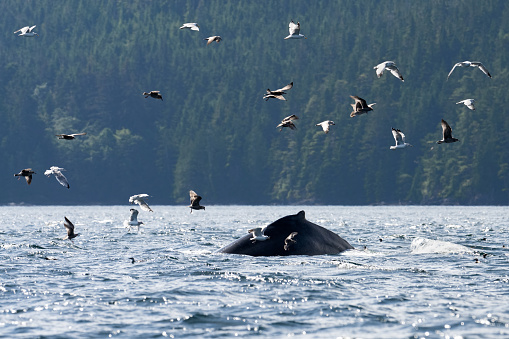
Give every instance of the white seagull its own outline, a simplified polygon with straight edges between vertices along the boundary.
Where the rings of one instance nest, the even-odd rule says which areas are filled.
[[[208,45],[215,41],[218,43],[223,39],[219,36],[212,36],[207,38],[203,39],[206,40],[207,40],[207,45]]]
[[[386,61],[381,63],[374,67],[375,68],[377,77],[380,78],[383,74],[384,70],[389,70],[394,76],[398,78],[402,81],[404,82],[404,80],[399,70],[393,61]]]
[[[129,203],[133,204],[135,203],[139,205],[140,206],[142,210],[147,211],[154,212],[144,200],[144,198],[148,198],[150,196],[147,194],[137,194],[139,195],[134,195],[129,198]]]
[[[447,79],[448,80],[450,76],[457,66],[458,67],[477,67],[485,74],[490,78],[492,78],[491,74],[489,72],[486,68],[481,62],[477,61],[473,62],[467,61],[462,61],[464,62],[459,62],[455,64],[449,73]]]
[[[35,32],[32,30],[37,26],[35,25],[30,27],[28,26],[26,26],[14,32],[14,34],[21,32],[18,36],[29,37],[34,37],[35,35],[40,36]]]
[[[76,136],[80,136],[88,134],[84,132],[82,133],[67,134],[63,134],[55,135],[59,138],[58,139],[72,140],[75,139]]]
[[[44,172],[44,175],[48,176],[48,177],[53,174],[58,182],[63,186],[69,189],[70,187],[68,182],[66,178],[61,172],[61,171],[65,171],[65,169],[54,166],[53,166],[52,167]]]
[[[317,124],[316,126],[321,126],[323,130],[326,134],[329,132],[329,126],[331,125],[335,125],[335,123],[334,122],[330,120],[327,120]]]
[[[299,21],[296,25],[292,19],[291,22],[289,24],[289,35],[283,39],[300,39],[304,38],[306,39],[308,38],[301,34],[300,33],[300,23]]]
[[[272,91],[269,89],[268,88],[266,92],[267,94],[262,98],[266,101],[270,99],[271,98],[273,98],[281,100],[286,101],[286,100],[283,95],[284,94],[288,94],[284,91],[291,89],[293,86],[293,82],[290,83],[282,88]]]
[[[182,29],[189,29],[195,31],[199,31],[199,25],[196,23],[185,23],[179,28]]]
[[[467,99],[460,101],[455,104],[463,104],[469,108],[469,109],[474,110],[475,110],[474,104],[473,104],[475,101],[475,99]]]
[[[268,236],[266,236],[262,234],[262,228],[256,228],[252,229],[248,230],[249,231],[247,232],[252,234],[252,237],[248,240],[251,240],[253,244],[254,243],[257,241],[264,241],[271,238]]]
[[[409,147],[414,147],[410,144],[405,142],[405,135],[398,129],[396,129],[392,128],[392,133],[395,140],[396,144],[395,146],[390,146],[390,149],[397,149]]]
[[[137,226],[139,232],[140,225],[145,223],[137,221],[137,218],[139,211],[133,208],[130,209],[131,214],[129,220],[125,220],[124,222],[124,226],[128,228],[129,232],[131,227],[132,226]]]

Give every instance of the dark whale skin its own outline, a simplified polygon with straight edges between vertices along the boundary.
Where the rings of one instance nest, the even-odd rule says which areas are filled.
[[[254,256],[277,256],[300,255],[313,255],[336,254],[353,248],[348,242],[336,234],[328,230],[305,219],[305,212],[301,210],[298,214],[286,216],[275,221],[263,229],[263,234],[271,238],[264,241],[256,241],[254,244],[250,239],[252,234],[248,234],[219,250],[222,253],[240,254]],[[292,232],[299,232],[295,237],[295,243],[291,243],[288,250],[284,250],[285,240]]]

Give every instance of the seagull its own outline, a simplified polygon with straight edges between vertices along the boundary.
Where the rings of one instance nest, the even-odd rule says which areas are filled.
[[[149,197],[149,195],[147,194],[137,194],[139,195],[134,195],[129,198],[129,203],[134,204],[134,203],[138,204],[141,208],[143,210],[149,212],[147,211],[153,212],[153,211],[149,206],[144,200],[144,199]]]
[[[457,139],[452,137],[452,130],[448,123],[444,120],[442,118],[441,123],[441,124],[443,132],[443,136],[442,140],[437,141],[438,144],[445,143],[452,143],[460,140]]]
[[[212,36],[207,38],[203,39],[206,40],[207,40],[207,45],[208,45],[213,42],[216,41],[218,43],[223,39],[219,36]]]
[[[357,96],[350,96],[351,98],[355,100],[355,104],[351,104],[352,108],[353,108],[353,112],[350,113],[350,117],[353,117],[366,113],[374,109],[371,107],[377,103],[373,103],[368,105],[365,100]]]
[[[145,98],[148,98],[149,96],[156,99],[161,99],[159,100],[163,101],[162,94],[161,96],[160,91],[152,91],[148,92],[143,92],[143,96],[144,94]]]
[[[462,61],[464,62],[459,62],[455,64],[449,73],[447,79],[448,80],[450,76],[456,67],[477,67],[485,74],[490,78],[492,78],[492,77],[489,72],[486,68],[481,62],[477,61],[473,62],[467,61]]]
[[[33,32],[33,29],[37,26],[35,25],[31,27],[27,26],[26,26],[14,32],[14,34],[21,32],[18,36],[29,37],[34,37],[35,35],[40,36],[35,32]]]
[[[331,125],[335,125],[335,123],[334,122],[330,120],[326,120],[316,125],[317,126],[321,126],[323,130],[326,134],[329,132],[329,126]]]
[[[30,168],[29,168],[21,170],[18,174],[14,174],[14,176],[17,176],[19,181],[21,176],[25,177],[27,184],[30,185],[32,180],[32,174],[37,174]]]
[[[74,227],[73,223],[64,216],[65,222],[64,220],[64,225],[67,230],[67,236],[64,238],[62,239],[64,240],[68,239],[72,241],[72,239],[80,235],[81,234],[75,234],[74,231],[75,225]]]
[[[414,147],[410,144],[405,142],[405,135],[400,131],[402,130],[392,128],[392,133],[394,138],[396,142],[396,145],[394,146],[390,146],[390,149],[396,149],[410,147]]]
[[[293,86],[293,82],[290,83],[282,88],[272,91],[269,89],[268,88],[266,92],[267,94],[262,97],[266,100],[264,101],[270,100],[268,99],[273,98],[285,101],[287,100],[282,95],[287,93],[283,91],[285,91],[291,89]]]
[[[61,134],[55,135],[59,138],[58,139],[72,140],[75,139],[76,136],[86,135],[86,133],[76,133],[72,134]]]
[[[474,104],[473,104],[475,101],[475,99],[467,99],[460,101],[455,104],[462,104],[462,103],[470,109],[473,110],[475,110]]]
[[[300,33],[300,23],[299,21],[296,25],[292,19],[291,22],[289,24],[289,35],[283,39],[300,39],[304,38],[306,39],[308,38],[301,34]]]
[[[189,206],[191,210],[190,211],[191,214],[194,208],[196,210],[201,210],[201,209],[205,210],[205,207],[200,205],[199,202],[201,201],[202,197],[192,190],[191,189],[189,193],[190,195],[190,204]]]
[[[254,243],[257,241],[264,241],[271,238],[269,237],[271,236],[266,236],[263,234],[262,233],[262,228],[258,228],[260,227],[248,230],[248,233],[252,233],[252,237],[248,240],[251,240],[253,244]]]
[[[140,225],[145,223],[137,221],[137,217],[139,213],[139,211],[133,208],[131,208],[130,211],[131,212],[130,219],[124,221],[124,226],[128,228],[129,232],[131,227],[132,226],[137,226],[139,232]]]
[[[374,67],[375,68],[377,77],[380,78],[383,74],[384,70],[389,70],[394,76],[398,78],[402,81],[404,82],[404,80],[399,70],[393,61],[386,61],[381,63]]]
[[[47,176],[49,177],[52,174],[54,174],[57,181],[63,186],[69,189],[70,187],[66,178],[61,172],[61,171],[65,171],[65,169],[54,166],[51,167],[43,173]]]
[[[289,250],[290,246],[294,243],[296,243],[295,236],[299,233],[297,232],[292,232],[285,240],[284,250],[287,251]]]
[[[185,23],[179,28],[182,29],[189,29],[195,31],[199,31],[199,25],[196,23]]]
[[[292,116],[285,117],[277,127],[278,128],[280,128],[280,133],[284,127],[288,127],[293,130],[297,128],[296,127],[292,121],[298,119],[300,119],[295,115],[290,115]]]

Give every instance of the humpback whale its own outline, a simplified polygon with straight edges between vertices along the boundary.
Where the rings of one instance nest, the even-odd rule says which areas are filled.
[[[348,242],[336,234],[305,219],[305,212],[301,210],[298,214],[286,216],[277,220],[264,228],[261,233],[269,238],[266,241],[251,242],[251,234],[246,235],[219,250],[222,253],[241,254],[255,256],[277,256],[300,255],[313,255],[336,254],[353,248]],[[291,247],[286,240],[293,232],[298,232],[297,241],[292,242]]]

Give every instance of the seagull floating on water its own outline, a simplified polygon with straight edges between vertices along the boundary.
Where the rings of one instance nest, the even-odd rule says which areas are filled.
[[[399,70],[393,61],[386,61],[381,63],[374,67],[375,68],[377,77],[380,78],[383,74],[384,70],[389,70],[394,76],[398,78],[402,81],[404,82],[404,80]]]
[[[134,203],[138,204],[141,208],[142,210],[147,211],[153,212],[153,211],[145,201],[144,199],[148,198],[150,196],[147,194],[137,194],[139,195],[134,195],[129,198],[129,203],[134,204]]]
[[[179,28],[182,29],[189,29],[195,31],[199,31],[199,25],[196,23],[185,23]]]
[[[218,43],[223,39],[219,36],[212,36],[207,38],[203,39],[206,40],[207,40],[207,45],[208,45],[213,42],[216,41]]]
[[[298,232],[292,232],[286,239],[285,237],[284,244],[284,250],[287,251],[288,251],[291,245],[295,243],[296,243],[295,236],[298,235]]]
[[[271,238],[269,236],[265,236],[262,232],[262,228],[258,227],[259,228],[255,228],[248,230],[249,231],[247,232],[252,234],[252,237],[248,240],[251,240],[253,244],[254,243],[257,241],[264,241]]]
[[[474,110],[475,110],[474,104],[473,104],[475,101],[475,99],[467,99],[460,101],[455,104],[463,104],[469,108],[469,109]]]
[[[351,105],[353,109],[354,110],[350,113],[350,117],[355,117],[355,116],[363,114],[373,110],[372,106],[376,104],[377,103],[372,103],[368,105],[365,100],[357,96],[352,96],[350,95],[351,98],[355,100],[355,103]]]
[[[455,64],[449,73],[447,77],[447,81],[448,80],[451,74],[452,74],[456,67],[477,67],[485,74],[490,78],[492,78],[491,74],[489,72],[486,68],[481,62],[477,61],[473,62],[467,61],[462,61],[464,62],[459,62]]]
[[[139,211],[133,208],[130,209],[131,214],[130,215],[130,219],[124,221],[124,226],[128,228],[128,231],[130,231],[131,226],[137,226],[139,232],[140,226],[141,224],[145,224],[143,222],[139,222],[137,219],[137,217],[139,213]]]
[[[267,94],[262,98],[266,101],[270,99],[271,98],[273,98],[281,100],[286,101],[286,100],[283,95],[288,93],[284,92],[285,91],[291,89],[293,86],[293,82],[290,83],[282,88],[272,91],[269,89],[268,88],[266,92]]]
[[[334,122],[330,120],[327,120],[317,124],[316,126],[321,126],[323,130],[326,134],[329,132],[329,128],[331,125],[335,125],[335,123]]]
[[[13,175],[18,177],[18,181],[20,178],[21,177],[25,177],[27,184],[30,185],[32,180],[32,175],[35,174],[36,174],[31,168],[27,168],[20,171],[19,173]]]
[[[162,94],[161,96],[160,91],[152,91],[148,92],[143,92],[143,96],[144,94],[145,98],[148,98],[149,96],[155,99],[161,99],[159,100],[163,101]]]
[[[202,197],[192,190],[191,189],[189,193],[190,195],[190,204],[189,206],[191,210],[190,209],[190,213],[192,213],[193,209],[196,210],[201,210],[201,209],[205,210],[205,207],[199,204],[202,198]]]
[[[71,221],[65,217],[64,216],[65,222],[64,220],[64,225],[67,230],[67,236],[62,240],[66,240],[68,239],[72,241],[72,239],[80,235],[79,233],[77,234],[74,233],[74,231],[75,227]]]
[[[21,32],[18,36],[29,37],[40,36],[35,32],[32,30],[37,26],[35,25],[33,26],[26,26],[14,32],[14,34]]]
[[[76,136],[80,136],[88,134],[86,133],[75,133],[73,134],[61,134],[55,135],[59,138],[58,139],[72,140],[75,139]]]
[[[392,128],[392,133],[394,138],[396,142],[396,145],[394,146],[390,146],[390,149],[397,149],[409,147],[414,147],[410,144],[405,142],[405,135],[400,131],[402,130]]]
[[[289,24],[289,35],[283,39],[300,39],[304,38],[306,39],[308,38],[301,34],[300,33],[300,23],[299,21],[296,25],[292,19],[291,22]]]
[[[436,143],[440,144],[443,143],[452,143],[460,140],[457,139],[452,137],[452,130],[448,123],[444,120],[442,118],[441,122],[442,130],[443,137],[442,140],[437,141]]]
[[[52,166],[52,167],[44,172],[44,175],[48,176],[48,177],[53,174],[58,182],[63,186],[69,189],[70,187],[66,178],[61,172],[61,171],[65,171],[65,169],[54,166]]]

